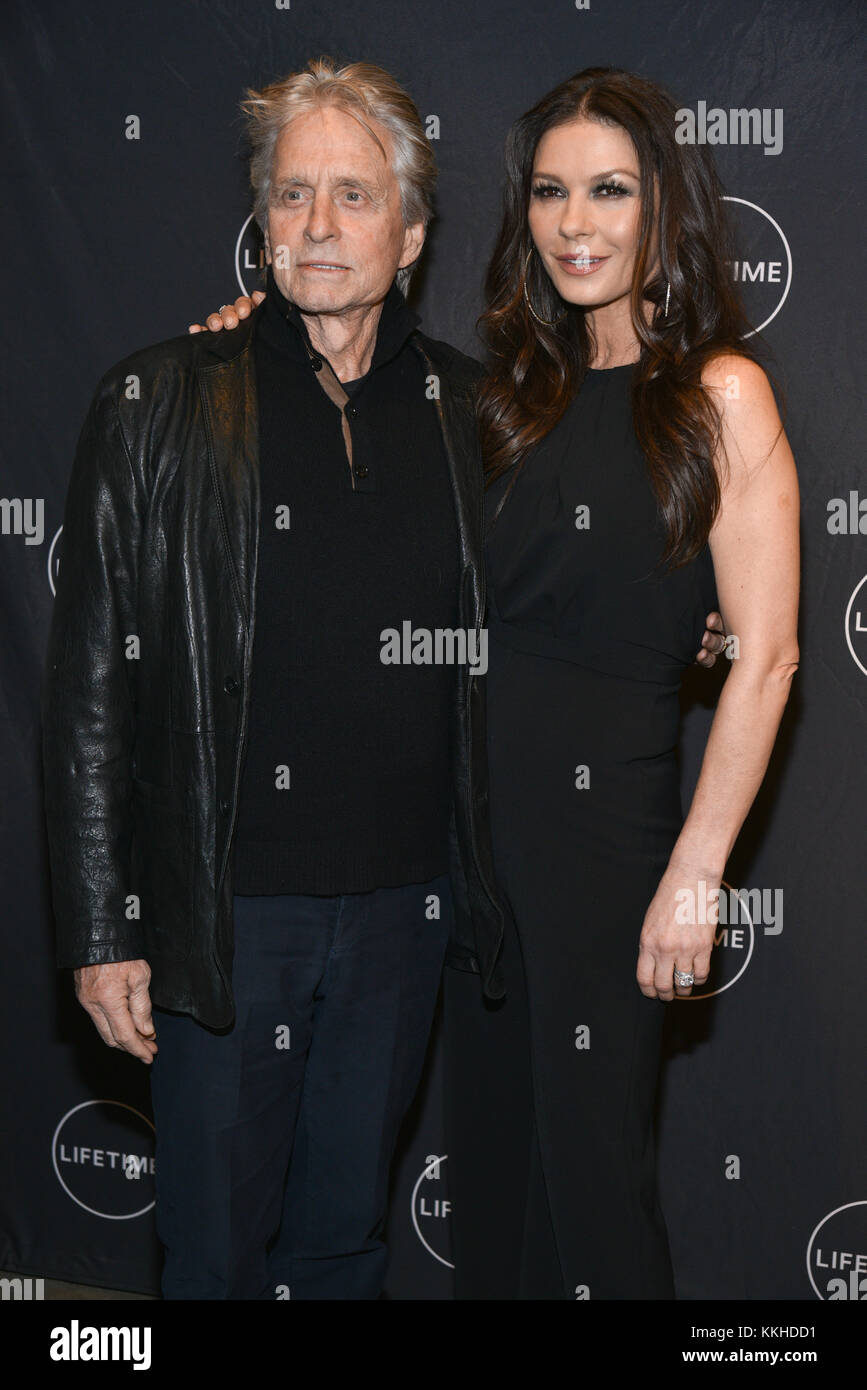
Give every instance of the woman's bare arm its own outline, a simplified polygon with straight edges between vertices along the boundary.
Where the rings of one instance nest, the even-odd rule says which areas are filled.
[[[799,491],[795,465],[766,374],[746,357],[719,357],[706,369],[705,382],[718,401],[723,419],[718,469],[723,503],[709,539],[723,621],[737,653],[719,699],[691,806],[642,929],[637,975],[643,994],[672,999],[672,969],[695,970],[696,984],[707,978],[714,925],[676,922],[677,890],[700,894],[699,881],[718,888],[732,847],[763,780],[798,662],[797,620],[799,589]]]

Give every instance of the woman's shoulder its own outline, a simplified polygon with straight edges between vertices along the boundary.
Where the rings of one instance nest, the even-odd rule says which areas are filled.
[[[709,392],[719,413],[721,430],[717,459],[721,480],[726,488],[738,483],[747,485],[760,467],[774,451],[784,431],[770,379],[760,364],[748,356],[728,350],[709,357],[702,370],[702,382]]]
[[[773,404],[773,394],[768,376],[759,363],[746,355],[729,350],[721,350],[712,354],[703,365],[701,375],[702,385],[721,396],[720,404],[744,402],[755,406],[765,402]]]

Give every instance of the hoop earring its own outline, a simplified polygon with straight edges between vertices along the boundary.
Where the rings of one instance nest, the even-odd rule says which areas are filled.
[[[667,285],[667,289],[664,312],[664,317],[668,316],[669,309],[670,295],[670,280]]]
[[[534,318],[541,324],[545,326],[554,326],[565,318],[567,311],[563,311],[557,319],[549,321],[543,318],[537,313],[531,304],[527,290],[526,276],[530,258],[534,247],[531,246],[524,263],[523,282],[522,286],[523,296],[528,309]]]

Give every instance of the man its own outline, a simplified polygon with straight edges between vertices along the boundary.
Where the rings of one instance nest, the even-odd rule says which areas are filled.
[[[466,654],[478,653],[485,608],[482,563],[482,478],[471,407],[478,364],[421,333],[401,294],[424,242],[436,169],[415,106],[389,75],[367,63],[336,69],[325,59],[249,97],[253,186],[269,264],[267,301],[235,333],[177,339],[133,355],[103,378],[82,431],[66,504],[63,558],[49,648],[43,703],[46,794],[60,965],[74,968],[78,996],[105,1040],[150,1064],[157,1137],[157,1230],[165,1250],[166,1298],[375,1298],[382,1290],[387,1179],[400,1122],[418,1084],[446,948],[455,965],[479,971],[489,997],[503,995],[498,953],[502,930],[488,843],[481,664],[387,664],[383,644],[387,631],[464,633]]]
[[[398,287],[422,248],[436,169],[415,108],[390,76],[368,65],[317,64],[249,98],[254,186],[271,268],[269,304],[237,334],[176,340],[136,354],[104,377],[83,430],[67,501],[63,560],[45,678],[45,768],[60,964],[75,967],[78,994],[106,1042],[153,1064],[152,1087],[157,1134],[157,1228],[166,1252],[163,1293],[169,1298],[374,1298],[382,1289],[387,1175],[397,1131],[419,1078],[453,911],[448,879],[450,823],[493,946],[500,928],[483,822],[484,784],[468,753],[480,740],[477,683],[468,667],[384,664],[381,633],[391,629],[479,631],[483,622],[480,476],[467,400],[476,372],[468,358],[421,335]]]

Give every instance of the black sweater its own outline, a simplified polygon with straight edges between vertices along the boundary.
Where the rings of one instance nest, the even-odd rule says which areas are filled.
[[[383,664],[381,632],[387,628],[454,628],[457,622],[458,538],[447,465],[435,404],[427,395],[424,364],[409,340],[419,320],[393,285],[384,303],[370,371],[348,388],[355,489],[341,431],[341,412],[318,383],[301,314],[280,294],[271,275],[255,342],[259,419],[261,510],[250,721],[234,846],[233,891],[248,894],[340,894],[427,880],[446,871],[451,788],[449,762],[455,666]]]

